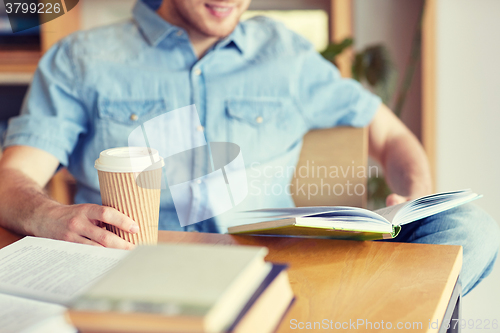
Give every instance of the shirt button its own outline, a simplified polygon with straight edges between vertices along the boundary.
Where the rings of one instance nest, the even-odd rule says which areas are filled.
[[[130,119],[130,120],[135,121],[137,121],[139,117],[138,116],[137,114],[131,114]]]
[[[260,116],[256,118],[256,122],[258,123],[262,123],[263,121],[263,117]]]
[[[177,36],[182,36],[183,34],[184,33],[180,30],[179,29],[176,33]]]
[[[194,74],[198,76],[201,75],[202,72],[201,69],[197,68],[194,70]]]
[[[196,130],[197,128],[197,131],[202,132],[204,131],[204,127],[202,125],[198,125],[200,126],[197,126]]]
[[[196,182],[197,184],[201,184],[202,182],[199,178]]]

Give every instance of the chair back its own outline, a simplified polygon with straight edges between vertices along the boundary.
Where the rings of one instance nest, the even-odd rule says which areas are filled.
[[[305,135],[299,161],[291,185],[291,190],[296,206],[349,206],[366,207],[367,189],[367,177],[370,171],[367,166],[368,158],[368,137],[366,128],[339,127],[335,128],[314,130]]]

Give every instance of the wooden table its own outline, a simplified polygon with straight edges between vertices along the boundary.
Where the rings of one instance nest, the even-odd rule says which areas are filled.
[[[314,323],[325,326],[320,331],[326,331],[326,324],[333,331],[343,326],[344,331],[357,332],[386,331],[391,324],[393,330],[399,325],[414,326],[409,329],[399,329],[405,332],[446,332],[446,327],[441,325],[442,321],[448,321],[455,306],[455,302],[460,293],[459,289],[455,287],[462,263],[462,248],[458,246],[430,245],[395,243],[343,241],[337,240],[266,237],[160,231],[159,242],[188,243],[202,243],[232,245],[254,245],[269,247],[268,261],[289,264],[289,276],[291,285],[296,297],[296,301],[281,323],[277,332],[318,331],[313,329],[306,331],[308,321],[314,329]],[[0,228],[0,248],[21,238]]]

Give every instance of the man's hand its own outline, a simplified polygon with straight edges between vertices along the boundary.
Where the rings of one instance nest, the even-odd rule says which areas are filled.
[[[43,189],[57,169],[59,162],[54,156],[42,150],[26,146],[13,146],[7,148],[0,160],[0,217],[0,225],[22,235],[31,235],[87,244],[124,249],[131,249],[133,245],[114,234],[102,228],[103,223],[108,223],[128,232],[134,233],[138,231],[138,226],[132,219],[112,208],[92,204],[72,205],[62,205],[51,199],[44,193]]]
[[[402,196],[395,193],[393,193],[386,197],[386,205],[387,207],[395,205],[406,202],[413,199],[409,197]]]
[[[113,208],[93,204],[67,205],[62,205],[55,203],[50,203],[48,208],[42,209],[38,212],[42,218],[38,223],[32,225],[32,231],[34,235],[44,237],[91,245],[122,249],[132,249],[133,245],[111,232],[103,228],[103,223],[113,225],[127,232],[136,233],[139,231],[139,227],[135,221]]]

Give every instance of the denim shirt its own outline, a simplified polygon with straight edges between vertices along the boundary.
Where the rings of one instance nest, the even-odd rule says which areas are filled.
[[[56,44],[41,59],[23,106],[21,115],[10,120],[4,146],[25,145],[41,149],[55,156],[75,177],[78,187],[75,203],[101,203],[98,178],[93,164],[101,151],[109,148],[127,146],[129,134],[144,121],[167,112],[191,105],[196,106],[199,122],[183,118],[175,121],[182,126],[203,133],[207,142],[230,142],[239,145],[247,171],[249,194],[238,209],[255,209],[293,206],[293,200],[283,191],[265,191],[263,186],[275,185],[285,188],[293,175],[289,172],[272,175],[262,171],[269,167],[288,170],[297,164],[303,135],[311,129],[344,126],[364,127],[369,123],[381,102],[354,80],[341,78],[338,70],[318,54],[310,43],[273,20],[258,17],[239,23],[231,34],[217,43],[199,60],[185,31],[166,22],[144,3],[138,0],[133,10],[133,18],[128,21],[73,34]],[[159,228],[172,230],[224,231],[228,225],[236,222],[227,214],[221,214],[211,219],[185,227],[180,226],[169,188],[162,190]],[[195,212],[209,209],[212,204],[193,195],[191,210]],[[201,174],[208,168],[205,162],[195,161],[191,167]],[[177,145],[176,138],[167,136],[166,145]],[[176,131],[174,127],[162,130],[167,133]],[[198,191],[205,191],[204,184],[198,184]]]

